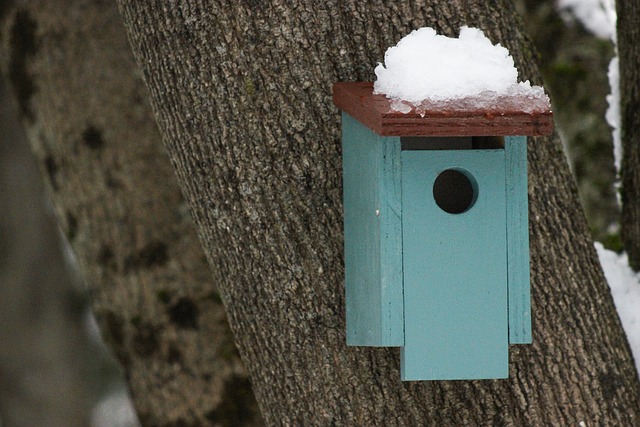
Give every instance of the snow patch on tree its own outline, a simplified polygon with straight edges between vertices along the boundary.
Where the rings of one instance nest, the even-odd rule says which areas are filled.
[[[616,35],[616,21],[615,0],[557,0],[556,5],[564,21],[568,23],[572,23],[576,20],[580,22],[587,30],[596,36],[605,39],[611,39],[615,41]]]
[[[605,117],[609,125],[612,129],[613,146],[614,154],[614,163],[616,171],[620,172],[623,152],[622,153],[621,130],[620,103],[621,99],[619,72],[619,61],[616,47],[616,56],[613,57],[608,68],[608,77],[611,90],[611,94],[607,95],[608,108]]]
[[[596,242],[595,245],[603,270],[611,291],[617,311],[628,339],[635,361],[639,373],[640,371],[640,273],[636,273],[629,267],[627,255],[625,254],[620,255],[612,251],[605,249],[601,243]]]

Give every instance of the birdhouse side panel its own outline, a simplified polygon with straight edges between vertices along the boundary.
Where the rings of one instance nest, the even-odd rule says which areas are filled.
[[[528,344],[532,342],[531,321],[529,237],[528,224],[528,188],[527,165],[527,138],[523,136],[505,137],[506,170],[507,226],[507,233],[509,312],[509,340],[511,344]]]
[[[402,266],[400,160],[400,140],[396,137],[380,137],[347,114],[343,112],[343,177],[345,276],[347,336],[347,345],[370,346],[402,346],[404,342],[403,325]]]

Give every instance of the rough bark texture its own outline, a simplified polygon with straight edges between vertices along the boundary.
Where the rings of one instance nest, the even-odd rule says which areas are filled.
[[[578,425],[637,425],[640,421],[640,389],[632,358],[590,240],[573,181],[557,138],[530,141],[530,186],[534,345],[511,347],[511,379],[503,381],[477,381],[401,383],[397,349],[345,347],[342,246],[340,118],[330,99],[333,81],[372,80],[374,65],[383,59],[384,51],[412,29],[427,25],[452,36],[462,23],[478,26],[513,52],[522,76],[540,84],[530,45],[522,33],[510,1],[363,2],[330,0],[326,2],[281,1],[201,2],[193,0],[155,4],[130,0],[118,0],[134,51],[151,93],[153,107],[225,303],[240,352],[247,365],[263,415],[270,425]]]
[[[175,178],[150,109],[145,88],[134,61],[115,2],[71,0],[25,2],[6,13],[2,37],[3,67],[17,99],[31,146],[46,178],[63,230],[72,245],[92,293],[93,306],[104,335],[124,368],[141,422],[146,425],[256,425],[262,422],[225,318],[224,310]]]
[[[638,48],[640,41],[640,4],[633,0],[617,0],[616,4],[618,19],[618,51],[619,59],[621,103],[620,107],[621,121],[621,133],[623,153],[621,176],[622,186],[621,190],[622,204],[621,231],[625,249],[629,256],[629,262],[634,270],[640,271],[640,52]]]

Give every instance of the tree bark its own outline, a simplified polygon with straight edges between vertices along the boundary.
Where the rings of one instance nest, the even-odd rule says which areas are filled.
[[[91,290],[94,309],[104,336],[123,366],[140,419],[144,425],[261,425],[262,421],[227,324],[224,310],[175,178],[147,99],[147,93],[133,58],[115,2],[81,0],[23,1],[7,11],[3,23],[2,52],[3,66],[17,100],[30,143],[43,172],[55,205],[55,210]]]
[[[530,141],[530,183],[534,345],[512,347],[510,380],[402,383],[399,379],[399,359],[397,349],[346,347],[343,292],[340,129],[338,113],[330,100],[333,81],[372,80],[374,65],[383,59],[384,51],[412,29],[427,25],[452,36],[463,23],[479,27],[513,53],[522,78],[540,82],[531,46],[509,1],[360,2],[331,0],[319,3],[273,0],[269,2],[166,2],[158,5],[130,0],[118,0],[135,55],[151,93],[155,114],[219,287],[241,355],[247,365],[263,415],[269,425],[521,425],[636,425],[640,417],[640,387],[630,352],[590,240],[573,181],[557,138],[540,138]]]
[[[640,3],[630,0],[616,0],[616,6],[618,19],[617,26],[621,102],[620,106],[621,122],[621,135],[623,154],[621,172],[621,190],[622,202],[621,233],[625,249],[628,253],[630,266],[636,271],[640,271],[640,54],[637,47],[640,42],[640,29],[638,25],[640,21]]]

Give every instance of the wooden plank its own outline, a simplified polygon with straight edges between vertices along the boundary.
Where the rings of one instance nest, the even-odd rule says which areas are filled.
[[[504,150],[449,150],[445,151],[402,151],[402,195],[404,266],[405,344],[401,351],[401,375],[403,380],[429,380],[506,378],[508,374],[508,341],[505,179]],[[468,211],[458,214],[450,214],[439,208],[433,196],[433,185],[440,172],[448,169],[464,170],[472,176],[477,188],[477,200]]]
[[[405,114],[391,110],[390,102],[384,95],[373,95],[373,82],[340,82],[333,85],[333,102],[339,109],[349,114],[379,135],[386,136],[497,136],[520,135],[536,136],[552,134],[553,128],[552,111],[531,114],[521,111],[500,110],[500,106],[493,110],[443,111],[429,111],[423,116],[413,111]]]
[[[347,114],[343,112],[343,175],[345,272],[347,345],[372,346],[402,346],[404,342],[403,327],[401,217],[400,195],[400,138],[380,137]]]
[[[532,343],[531,320],[529,242],[528,219],[527,148],[527,138],[523,136],[505,138],[506,164],[507,233],[509,312],[509,339],[511,344],[527,344]]]

